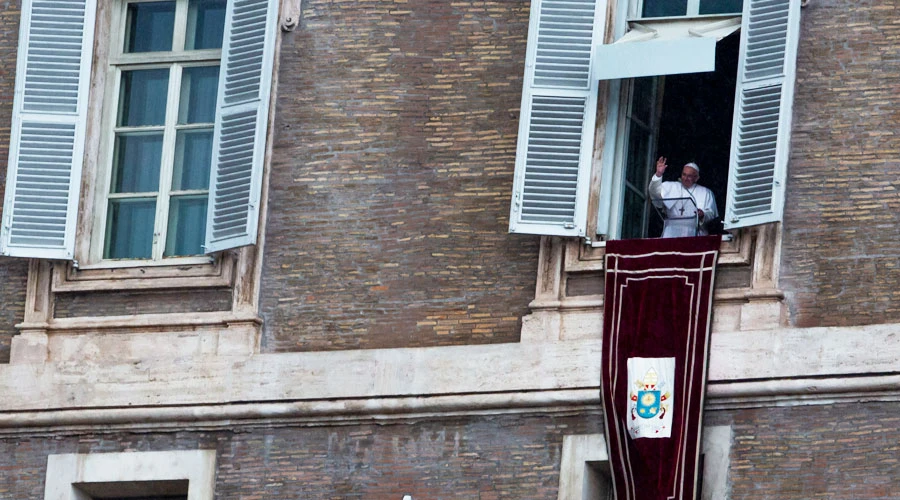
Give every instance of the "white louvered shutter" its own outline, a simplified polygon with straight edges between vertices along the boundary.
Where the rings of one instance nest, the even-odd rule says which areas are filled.
[[[57,259],[72,259],[83,157],[96,4],[94,0],[25,0],[22,7],[9,159],[0,244],[0,255]]]
[[[274,57],[274,44],[278,26],[277,20],[278,0],[229,0],[227,6],[217,111],[214,133],[213,156],[205,249],[207,253],[256,243],[267,127],[269,100]]]
[[[605,22],[606,0],[534,0],[532,4],[520,121],[510,222],[510,232],[551,235],[581,236],[585,234],[587,204],[595,119],[598,81],[592,77],[593,47],[601,40]]]
[[[800,0],[745,0],[742,24],[742,33],[731,152],[728,194],[724,223],[728,230],[782,220],[786,174],[788,159],[796,59],[799,34]]]

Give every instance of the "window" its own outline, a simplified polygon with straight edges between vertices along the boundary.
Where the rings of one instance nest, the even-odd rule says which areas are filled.
[[[634,7],[640,18],[652,18],[682,16],[691,17],[701,15],[728,14],[741,13],[743,0],[637,0]]]
[[[216,454],[214,450],[189,450],[181,451],[138,452],[52,455],[48,456],[44,500],[52,500],[210,500],[214,498]]]
[[[108,26],[109,39],[97,41],[108,48],[107,88],[90,89],[97,0],[32,0],[23,6],[6,193],[0,237],[0,255],[74,260],[91,265],[105,262],[112,266],[154,263],[251,244],[256,241],[278,7],[278,0],[115,0],[110,18],[98,20]],[[105,117],[95,137],[86,137],[89,102],[102,103]],[[78,214],[83,165],[88,165],[92,202],[86,204],[92,213]],[[93,221],[79,238],[90,242],[76,255],[76,229],[79,215]],[[85,157],[86,142],[99,141],[99,158]]]
[[[203,254],[216,101],[224,24],[225,0],[178,0],[166,1],[123,2],[115,14],[112,26],[117,27],[110,57],[109,102],[104,130],[108,147],[101,165],[108,165],[101,183],[105,196],[99,198],[95,214],[94,248],[102,249],[102,259],[143,259],[160,260],[164,258]]]
[[[621,115],[613,118],[611,126],[618,126],[615,163],[615,170],[624,172],[620,179],[614,177],[610,206],[608,212],[598,213],[598,217],[608,217],[606,234],[611,238],[659,237],[662,232],[662,219],[647,199],[647,187],[657,155],[666,155],[669,165],[663,180],[676,181],[685,163],[694,162],[701,167],[701,184],[714,192],[719,214],[724,213],[727,188],[739,41],[739,33],[734,33],[717,42],[715,56],[715,71],[636,78],[621,82]]]
[[[702,138],[703,150],[717,150],[708,163],[717,173],[701,164],[703,182],[716,180],[726,230],[781,220],[788,147],[793,80],[799,22],[799,3],[786,0],[744,0],[740,19],[733,15],[742,2],[695,0],[676,2],[622,0],[616,4],[615,25],[606,27],[606,0],[539,0],[532,9],[510,222],[510,232],[583,237],[588,240],[644,235],[654,231],[644,192],[656,151],[686,140],[670,133],[672,117],[683,117],[691,110],[676,111],[681,101],[707,102],[734,115],[718,118],[703,127],[717,131],[730,131],[730,137]],[[588,208],[591,199],[598,200],[596,213]],[[695,158],[686,156],[675,169]],[[739,34],[729,37],[740,26]]]
[[[613,498],[613,488],[606,442],[602,434],[564,436],[561,455],[560,476],[558,491],[558,500],[604,500]],[[719,500],[729,498],[730,494],[727,480],[729,471],[732,436],[731,426],[726,425],[703,427],[701,441],[701,454],[699,466],[701,473],[698,486],[698,500]]]

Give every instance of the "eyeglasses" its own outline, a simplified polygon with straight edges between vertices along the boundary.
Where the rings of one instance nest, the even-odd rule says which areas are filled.
[[[695,180],[699,178],[699,174],[686,174],[684,173],[680,176],[683,178],[689,179],[693,179]]]

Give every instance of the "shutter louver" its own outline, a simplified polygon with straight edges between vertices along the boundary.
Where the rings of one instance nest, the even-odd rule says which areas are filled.
[[[782,220],[784,189],[789,149],[791,111],[799,22],[799,2],[788,0],[746,0],[742,23],[743,37],[739,66],[725,223],[726,230]]]
[[[211,177],[206,240],[205,248],[208,253],[255,243],[257,234],[271,79],[274,57],[274,43],[278,2],[274,0],[236,0],[228,3],[225,38],[219,87],[220,93],[214,133],[213,170]]]
[[[587,192],[590,172],[597,93],[597,81],[591,77],[593,47],[603,32],[603,16],[597,13],[605,12],[605,0],[545,0],[533,3],[526,64],[516,163],[516,171],[509,231],[533,234],[583,236],[585,231]]]
[[[585,88],[589,83],[592,46],[592,38],[595,6],[595,0],[578,0],[572,1],[544,0],[540,5],[541,12],[538,31],[538,37],[534,69],[534,85],[567,88]]]
[[[0,245],[2,255],[57,259],[72,259],[82,165],[96,0],[33,0],[23,3],[18,53],[16,91],[14,102],[9,161]]]
[[[525,181],[522,198],[522,210],[521,221],[531,223],[565,224],[573,222],[576,200],[582,129],[584,117],[585,98],[535,97],[532,103],[532,110],[525,164]]]

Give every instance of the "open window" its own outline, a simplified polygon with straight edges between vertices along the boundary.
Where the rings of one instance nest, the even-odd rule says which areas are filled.
[[[82,263],[134,266],[185,262],[183,258],[256,243],[278,6],[277,0],[113,0],[101,6],[112,13],[101,40],[93,37],[98,11],[97,0],[33,0],[23,3],[9,161],[0,245],[2,255],[72,260],[77,257]],[[78,214],[84,165],[94,202],[84,205],[92,213]],[[103,67],[107,85],[91,86],[92,63],[96,59]],[[89,106],[103,106],[101,127],[89,122]],[[87,241],[86,250],[76,252],[76,237]],[[94,158],[86,143],[100,143]],[[78,217],[88,220],[79,233]]]
[[[621,82],[620,116],[614,118],[618,127],[615,157],[617,175],[613,176],[612,200],[597,217],[608,217],[606,234],[611,238],[659,237],[662,232],[662,219],[647,198],[647,189],[657,155],[665,155],[670,165],[664,176],[663,181],[677,181],[684,163],[693,162],[701,167],[701,184],[711,190],[715,197],[719,214],[725,213],[739,43],[739,33],[734,33],[717,42],[714,71],[633,78]]]
[[[714,190],[726,230],[781,220],[788,151],[800,4],[789,0],[685,0],[678,2],[655,0],[620,0],[615,7],[615,26],[605,26],[607,1],[591,0],[578,4],[581,10],[559,9],[552,0],[541,0],[532,9],[510,224],[510,232],[607,239],[653,235],[656,230],[645,190],[657,151],[669,157],[671,175],[677,175],[682,165],[692,160],[701,165],[701,183]],[[564,50],[566,41],[591,36],[590,77],[562,86],[559,81],[540,77],[550,67],[559,75],[583,75],[575,70],[575,59]],[[596,117],[597,92],[602,79],[609,97],[598,105],[606,114]],[[594,120],[600,120],[601,149],[594,151]],[[590,196],[599,197],[597,213],[586,213]],[[588,234],[587,228],[596,226],[596,232]]]

